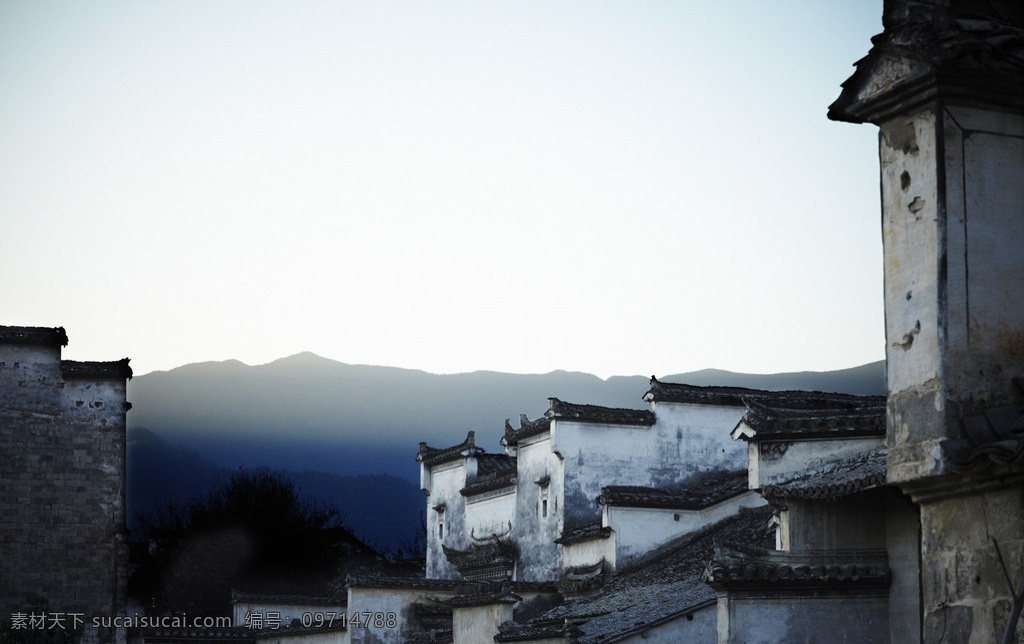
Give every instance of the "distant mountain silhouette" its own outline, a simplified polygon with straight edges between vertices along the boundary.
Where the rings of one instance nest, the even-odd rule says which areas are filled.
[[[506,418],[518,419],[522,412],[535,419],[546,411],[548,396],[572,402],[627,408],[646,408],[642,397],[649,387],[649,376],[618,376],[604,380],[587,373],[559,371],[532,376],[483,371],[445,376],[399,368],[345,364],[304,352],[265,365],[249,366],[237,361],[207,362],[138,376],[129,382],[128,502],[130,513],[149,513],[207,491],[213,483],[239,468],[264,466],[288,472],[297,487],[310,497],[338,506],[354,533],[372,546],[396,548],[405,546],[414,538],[422,503],[415,458],[420,440],[437,447],[459,443],[474,429],[479,444],[496,453]],[[657,377],[664,382],[749,387],[770,390],[799,389],[864,394],[885,394],[884,362],[837,371],[756,375],[710,369]]]
[[[546,410],[548,396],[571,402],[644,409],[642,397],[649,387],[649,376],[614,377],[604,380],[587,373],[557,371],[539,375],[508,374],[486,371],[442,376],[409,369],[345,364],[304,352],[266,364],[252,367],[236,361],[199,363],[139,376],[129,382],[128,397],[134,407],[128,415],[129,427],[145,427],[174,446],[197,452],[218,466],[232,468],[264,465],[294,471],[312,470],[349,474],[393,474],[416,482],[419,473],[414,459],[420,440],[436,446],[459,443],[471,429],[488,451],[497,451],[505,418],[517,419],[522,412],[534,419]],[[734,373],[713,369],[658,377],[662,381],[707,385],[745,386],[771,390],[803,389],[865,394],[884,394],[884,363],[878,362],[855,368],[829,372],[805,372],[764,375]]]

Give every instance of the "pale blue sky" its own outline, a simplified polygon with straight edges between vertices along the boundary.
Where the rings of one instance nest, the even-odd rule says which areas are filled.
[[[876,128],[829,122],[825,111],[880,28],[881,1],[600,2],[70,2],[0,0],[0,324],[66,326],[70,339],[65,358],[107,360],[129,356],[137,374],[205,360],[237,359],[256,365],[305,350],[346,362],[410,367],[438,373],[490,370],[531,373],[562,369],[607,375],[664,374],[711,367],[754,372],[836,369],[884,357]]]

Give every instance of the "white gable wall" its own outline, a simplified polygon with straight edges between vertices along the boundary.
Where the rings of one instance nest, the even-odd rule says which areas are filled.
[[[711,405],[652,401],[649,407],[656,416],[658,458],[663,465],[674,466],[683,470],[683,477],[703,472],[718,470],[738,471],[747,468],[745,445],[738,444],[731,439],[730,433],[747,411],[744,405]]]
[[[884,439],[880,436],[829,440],[816,440],[751,443],[750,455],[751,461],[750,471],[756,474],[757,479],[751,481],[751,485],[758,488],[776,481],[783,480],[796,474],[866,452],[883,444]]]
[[[513,529],[514,539],[519,549],[519,558],[517,564],[516,579],[524,581],[549,581],[555,579],[559,568],[557,538],[561,535],[563,528],[564,493],[563,482],[563,462],[553,450],[550,434],[545,433],[524,439],[518,443],[517,476]],[[549,482],[544,486],[536,483],[545,479]],[[546,513],[543,503],[547,501]]]
[[[493,535],[503,535],[509,532],[515,514],[516,496],[516,488],[511,486],[507,488],[471,496],[465,498],[465,524],[470,536],[481,538]]]
[[[455,579],[459,577],[457,570],[449,563],[442,550],[442,544],[462,550],[468,546],[469,532],[466,526],[466,515],[465,500],[459,491],[465,487],[466,473],[466,459],[461,458],[454,461],[440,464],[430,468],[429,478],[430,486],[426,506],[427,551],[426,571],[428,578],[443,579]],[[440,505],[444,505],[444,511],[439,513],[436,509]]]
[[[757,492],[750,491],[701,510],[691,510],[605,506],[603,513],[603,524],[613,529],[614,557],[610,562],[615,566],[627,565],[631,560],[646,554],[674,539],[701,529],[738,513],[741,508],[753,508],[766,505],[767,501]]]

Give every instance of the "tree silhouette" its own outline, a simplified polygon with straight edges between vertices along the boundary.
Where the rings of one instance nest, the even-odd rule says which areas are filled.
[[[181,507],[169,505],[163,516],[144,525],[144,540],[133,544],[131,592],[152,613],[213,617],[230,615],[231,590],[243,590],[281,594],[327,594],[339,574],[352,562],[374,560],[376,553],[356,539],[344,526],[337,510],[301,501],[290,480],[267,469],[240,471],[202,496],[194,498]]]

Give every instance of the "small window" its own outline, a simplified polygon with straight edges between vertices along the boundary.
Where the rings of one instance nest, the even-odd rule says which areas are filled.
[[[543,517],[547,517],[548,511],[548,502],[546,499],[542,500],[541,512],[541,516]]]
[[[439,539],[443,539],[444,535],[444,524],[443,522],[439,522],[438,531],[438,535]]]

